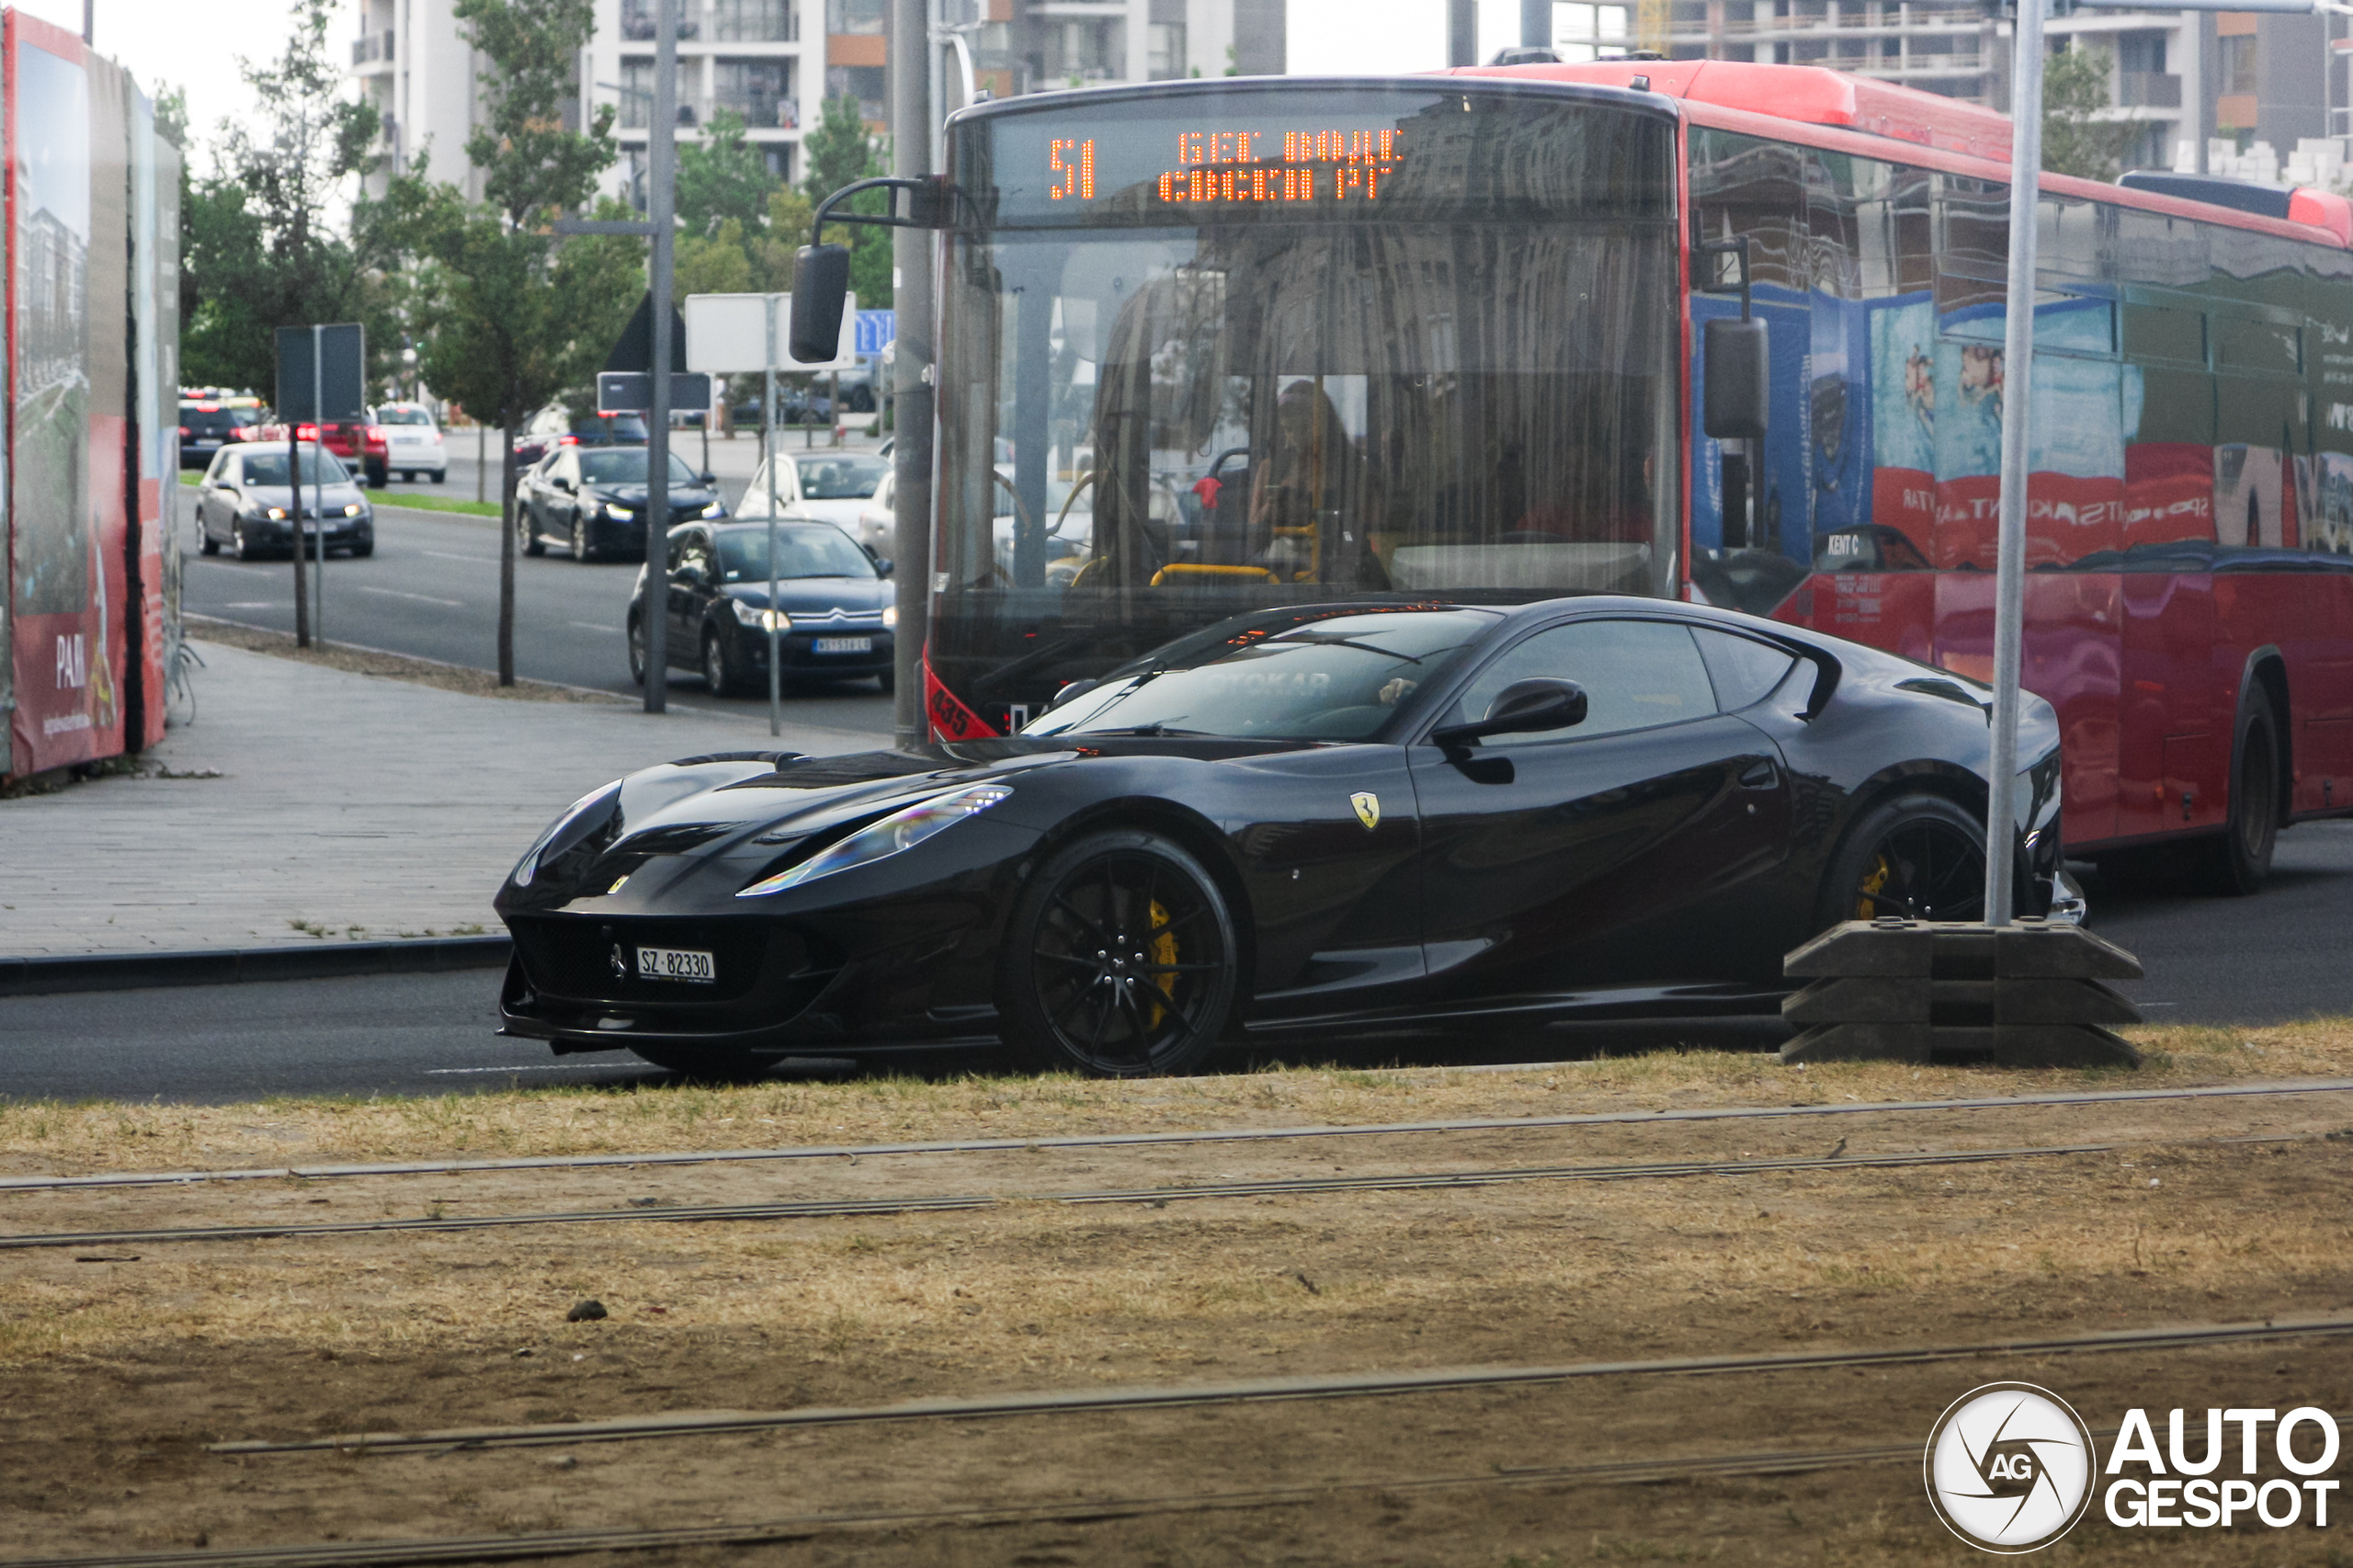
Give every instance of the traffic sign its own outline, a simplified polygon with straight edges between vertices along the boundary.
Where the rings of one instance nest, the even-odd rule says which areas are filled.
[[[861,356],[878,354],[895,340],[895,310],[862,310],[855,314],[855,351]]]
[[[803,361],[791,358],[787,344],[790,308],[790,294],[690,294],[685,301],[686,362],[695,369],[722,373],[756,373],[770,369],[789,373],[857,369],[858,364],[853,321],[857,319],[854,294],[850,298],[835,358],[826,361]],[[767,311],[773,300],[777,324],[774,362],[768,360]]]
[[[649,373],[608,371],[597,374],[597,414],[648,413],[653,405],[652,377]],[[712,406],[711,379],[708,374],[674,372],[670,382],[670,404],[673,409],[707,410]]]

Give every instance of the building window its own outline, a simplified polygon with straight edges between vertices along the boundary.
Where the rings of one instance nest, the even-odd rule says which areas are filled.
[[[793,146],[790,143],[768,143],[763,145],[767,169],[771,177],[789,186],[793,180]]]
[[[850,97],[857,100],[861,119],[879,122],[886,119],[887,68],[882,66],[830,66],[826,73],[826,90],[828,98]]]
[[[1126,24],[1124,18],[1080,19],[1055,17],[1044,22],[1044,74],[1054,82],[1120,80],[1126,75]]]
[[[2256,95],[2256,37],[2251,34],[2219,38],[2221,93],[2226,96]]]
[[[622,0],[620,24],[621,36],[627,40],[652,41],[656,39],[658,17],[654,0]],[[671,0],[672,14],[676,18],[676,36],[681,40],[691,40],[699,37],[699,24],[688,10],[687,0]]]
[[[732,109],[740,114],[748,127],[765,129],[797,129],[798,112],[794,96],[792,60],[751,60],[721,58],[713,60],[712,110]]]
[[[886,30],[886,0],[826,0],[827,32],[833,34],[882,35]]]
[[[2159,74],[2166,72],[2166,37],[2163,32],[2149,31],[2119,33],[2116,40],[2119,70],[2129,74]]]
[[[1630,8],[1624,5],[1556,4],[1552,6],[1554,50],[1563,62],[1580,62],[1621,55],[1631,41]]]
[[[650,127],[654,89],[654,62],[650,59],[624,59],[621,63],[620,83],[620,126],[625,130],[644,130]]]
[[[790,42],[798,40],[798,12],[791,0],[710,0],[713,39],[732,42]]]
[[[1186,25],[1181,22],[1154,22],[1149,24],[1147,72],[1150,80],[1164,80],[1185,77],[1187,72],[1186,43]]]

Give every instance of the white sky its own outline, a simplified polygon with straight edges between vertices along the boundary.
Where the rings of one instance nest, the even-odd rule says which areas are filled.
[[[94,0],[96,49],[124,65],[151,96],[163,85],[186,88],[194,136],[200,150],[222,118],[245,118],[256,106],[238,72],[238,56],[267,57],[277,52],[292,23],[290,0]],[[1288,0],[1288,67],[1296,74],[1408,72],[1444,66],[1446,0]],[[1479,0],[1481,60],[1517,40],[1518,0]],[[82,0],[14,0],[19,9],[78,33],[82,20]],[[358,29],[356,8],[344,8],[331,30],[329,47],[341,51]],[[823,0],[801,0],[813,10]]]

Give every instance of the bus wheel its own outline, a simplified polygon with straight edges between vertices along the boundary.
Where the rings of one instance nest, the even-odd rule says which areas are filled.
[[[1983,919],[1985,874],[1984,825],[1978,818],[1941,795],[1901,794],[1870,809],[1854,826],[1834,858],[1824,881],[1815,927],[1819,931],[1840,922],[1887,917],[1938,921],[1971,921]]]
[[[2277,724],[2268,689],[2253,683],[2240,707],[2234,737],[2227,824],[2222,835],[2195,847],[2198,862],[2194,881],[2198,891],[2217,896],[2247,896],[2258,892],[2268,875],[2279,827],[2279,766]]]
[[[1052,855],[1031,877],[1007,925],[999,987],[999,1017],[1006,1042],[1036,1068],[1102,1077],[1136,1077],[1191,1072],[1216,1045],[1235,1008],[1238,967],[1236,929],[1215,881],[1191,853],[1164,836],[1137,830],[1088,835]]]

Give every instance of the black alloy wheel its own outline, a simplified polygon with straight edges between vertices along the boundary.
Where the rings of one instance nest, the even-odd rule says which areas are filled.
[[[1944,796],[1907,793],[1872,807],[1847,835],[1826,876],[1817,930],[1843,921],[1891,917],[1932,921],[1974,921],[1984,918],[1985,853],[1983,823]]]
[[[569,534],[569,544],[571,555],[575,562],[585,563],[597,558],[587,540],[586,525],[581,514],[575,509],[571,517]]]
[[[2239,710],[2234,728],[2227,822],[2222,835],[2192,847],[2193,883],[2198,891],[2215,896],[2245,897],[2259,891],[2270,869],[2279,822],[2279,768],[2276,721],[2270,695],[2261,684],[2250,684]]]
[[[627,645],[631,676],[634,684],[643,686],[647,680],[648,654],[645,631],[641,618],[632,615],[627,623]]]
[[[545,546],[528,500],[518,494],[516,499],[515,522],[517,546],[528,555],[537,557],[544,555]]]
[[[714,696],[725,696],[733,693],[741,682],[720,632],[716,628],[706,628],[702,636],[700,667],[707,688]]]
[[[1034,873],[1008,923],[999,984],[999,1017],[1006,1043],[1036,1067],[1103,1077],[1137,1077],[1190,1072],[1214,1049],[1233,1013],[1238,988],[1236,928],[1216,883],[1199,860],[1176,842],[1145,831],[1113,831],[1087,835],[1058,852]]]

